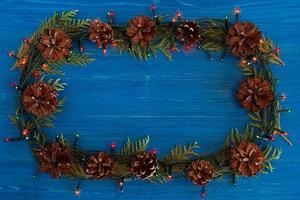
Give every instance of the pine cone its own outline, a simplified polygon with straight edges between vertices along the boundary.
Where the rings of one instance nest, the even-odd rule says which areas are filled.
[[[200,28],[197,23],[193,20],[194,21],[190,21],[186,20],[186,21],[181,23],[178,27],[176,31],[176,35],[179,41],[180,41],[187,45],[193,45],[200,41],[201,39],[201,32]]]
[[[137,16],[130,20],[127,30],[127,35],[130,37],[132,45],[133,44],[139,44],[143,47],[146,48],[151,40],[154,38],[155,32],[155,25],[154,21],[150,18],[146,16]]]
[[[37,82],[32,85],[28,86],[25,90],[22,95],[22,103],[24,108],[27,112],[35,115],[38,117],[42,117],[47,116],[53,113],[55,109],[58,104],[57,94],[55,89],[51,86],[44,82]]]
[[[256,78],[249,78],[241,82],[239,88],[237,92],[237,97],[240,102],[242,106],[251,111],[255,112],[264,108],[265,108],[271,104],[275,97],[270,84],[267,80],[262,80],[258,77],[254,77]]]
[[[158,168],[158,163],[157,159],[156,154],[155,154],[151,152],[143,152],[138,154],[137,154],[135,159],[132,161],[131,166],[132,167],[131,170],[136,176],[142,179],[147,179],[153,176]]]
[[[231,53],[236,56],[246,57],[247,56],[255,55],[255,50],[257,50],[259,46],[260,42],[262,38],[262,34],[259,30],[253,23],[249,22],[238,22],[232,27],[230,29],[226,38],[226,42]]]
[[[252,176],[257,174],[263,167],[264,156],[260,148],[257,144],[253,143],[243,142],[237,146],[231,149],[231,166],[233,170],[234,171],[238,174],[244,176]]]
[[[96,42],[98,47],[100,48],[101,47],[104,49],[110,44],[113,42],[113,32],[112,27],[108,24],[103,22],[98,19],[97,19],[93,21],[92,21],[89,28],[89,40],[93,42]]]
[[[87,167],[86,172],[88,176],[88,177],[98,179],[104,178],[105,177],[111,175],[112,170],[114,166],[114,162],[113,161],[108,155],[103,152],[98,152],[100,153],[90,156],[89,160],[87,163]]]
[[[188,177],[192,180],[194,184],[204,186],[213,178],[214,170],[213,166],[209,161],[205,160],[198,159],[191,162],[188,168]]]
[[[36,151],[35,153],[37,157],[39,165],[39,169],[41,172],[48,173],[54,178],[58,177],[60,178],[62,174],[67,174],[71,168],[73,163],[72,154],[69,148],[63,147],[56,143],[52,143],[47,145],[43,148]]]
[[[63,30],[56,28],[58,29],[48,29],[43,33],[39,36],[39,43],[37,47],[38,49],[41,53],[44,58],[44,59],[55,60],[59,60],[65,58],[69,55],[72,41],[71,40],[69,36]]]

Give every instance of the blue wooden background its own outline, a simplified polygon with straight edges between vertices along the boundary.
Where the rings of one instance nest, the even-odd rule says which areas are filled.
[[[55,123],[57,128],[49,131],[52,136],[62,132],[71,138],[75,131],[81,133],[80,144],[83,148],[100,149],[107,149],[112,140],[120,146],[127,136],[134,138],[149,134],[152,139],[151,147],[156,147],[161,155],[178,143],[186,143],[196,140],[201,144],[200,152],[211,152],[218,149],[223,143],[225,136],[232,127],[242,128],[247,120],[246,113],[237,103],[235,97],[235,90],[242,77],[236,65],[237,59],[227,57],[223,64],[217,61],[209,62],[205,54],[197,51],[178,53],[174,54],[174,61],[170,62],[162,56],[157,59],[151,59],[148,63],[138,61],[126,55],[120,55],[114,50],[109,50],[107,55],[102,55],[101,51],[92,46],[86,48],[98,61],[85,68],[65,67],[66,77],[62,79],[70,85],[62,96],[68,96],[63,112]],[[23,39],[37,29],[44,19],[57,10],[81,9],[80,17],[99,18],[105,19],[107,10],[115,10],[117,23],[125,23],[133,16],[140,14],[151,15],[150,6],[153,2],[157,5],[159,13],[173,15],[178,10],[182,11],[184,18],[231,16],[232,10],[236,5],[242,9],[241,19],[254,21],[264,33],[272,38],[280,46],[282,56],[286,63],[285,67],[273,66],[274,72],[281,81],[277,91],[279,96],[282,92],[288,96],[288,100],[282,103],[285,107],[294,109],[292,113],[282,115],[283,128],[288,131],[294,144],[293,149],[278,139],[274,143],[283,146],[282,160],[274,162],[275,172],[268,175],[260,175],[256,178],[239,179],[236,187],[233,187],[229,178],[211,182],[207,188],[207,199],[299,199],[300,172],[299,151],[299,90],[300,78],[299,50],[300,42],[299,19],[300,1],[296,0],[285,1],[281,0],[224,1],[218,0],[156,0],[152,1],[142,0],[137,1],[95,0],[1,0],[0,5],[0,117],[1,137],[18,135],[16,130],[11,126],[7,116],[14,113],[14,100],[15,92],[8,84],[18,78],[18,72],[9,70],[14,61],[6,56],[8,51],[17,49]],[[0,199],[58,199],[76,199],[73,192],[77,181],[54,180],[43,174],[38,175],[36,179],[31,178],[37,168],[26,142],[10,143],[0,142]],[[157,186],[141,181],[125,183],[125,194],[121,196],[117,184],[110,181],[86,181],[82,183],[82,193],[79,199],[200,199],[200,188],[184,179]]]

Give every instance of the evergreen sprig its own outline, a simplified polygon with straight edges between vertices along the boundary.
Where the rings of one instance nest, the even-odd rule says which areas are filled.
[[[166,155],[163,159],[164,162],[170,165],[171,165],[178,162],[182,162],[190,160],[193,156],[198,156],[198,153],[194,151],[195,149],[199,148],[199,146],[197,142],[192,142],[191,144],[187,145],[177,145],[172,149],[170,153]]]
[[[272,166],[271,161],[280,159],[282,152],[281,148],[269,146],[264,150],[263,155],[264,153],[264,163],[263,168],[261,172],[263,173],[267,173],[268,171],[273,172],[274,169],[276,169]]]
[[[140,139],[133,142],[128,138],[126,143],[122,149],[118,152],[122,155],[134,155],[134,154],[142,152],[146,150],[150,141],[149,135],[145,137]]]
[[[251,126],[247,125],[244,129],[243,133],[240,133],[238,129],[231,129],[230,133],[227,137],[225,141],[224,147],[227,148],[238,145],[239,144],[243,141],[246,142],[255,142],[256,139],[255,136],[256,135],[253,128]]]

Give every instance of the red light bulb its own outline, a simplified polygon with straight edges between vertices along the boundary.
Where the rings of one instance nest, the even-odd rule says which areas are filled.
[[[152,3],[151,8],[152,12],[155,12],[156,8],[157,7],[153,4]]]
[[[35,70],[33,74],[34,78],[38,79],[36,78],[39,78],[40,74],[40,73],[37,69],[36,72]]]
[[[186,51],[189,51],[191,48],[191,46],[189,45],[185,45],[184,47]]]
[[[15,57],[16,55],[14,51],[9,51],[8,53],[9,57]]]
[[[29,130],[25,129],[22,130],[22,135],[25,136],[27,136],[29,134]]]
[[[234,9],[234,13],[235,15],[239,15],[241,12],[240,8],[238,7]]]
[[[116,147],[116,143],[114,142],[112,142],[110,146],[110,147],[113,151]]]
[[[278,47],[277,46],[276,51],[279,55],[280,51],[280,48]]]
[[[151,152],[152,154],[156,155],[157,153],[157,149],[152,149]]]
[[[41,67],[43,70],[47,70],[49,66],[47,65],[49,64],[43,63],[41,66]]]
[[[112,18],[113,17],[115,16],[115,12],[114,11],[110,11],[109,14]]]
[[[79,188],[78,187],[75,191],[75,195],[78,196],[80,196],[81,192]]]
[[[288,134],[288,132],[282,132],[282,135],[287,136]]]

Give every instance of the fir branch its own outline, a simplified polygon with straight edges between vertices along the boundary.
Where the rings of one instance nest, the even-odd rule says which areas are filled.
[[[145,137],[140,139],[134,142],[132,142],[129,138],[124,146],[119,152],[122,155],[134,155],[134,154],[142,152],[146,150],[148,146],[150,140],[149,136],[147,136]]]
[[[175,148],[172,149],[171,152],[164,157],[163,160],[166,164],[170,165],[181,162],[188,161],[193,157],[191,156],[198,156],[198,152],[197,154],[194,150],[198,148],[199,148],[199,146],[197,142],[194,142],[188,145],[176,145]]]
[[[69,142],[65,137],[63,134],[60,134],[58,138],[58,141],[56,141],[64,146],[71,146]]]
[[[245,64],[239,64],[240,69],[245,77],[255,77],[257,76],[257,72],[256,67],[251,65],[247,63]]]
[[[272,166],[271,161],[280,159],[281,153],[282,155],[282,150],[280,148],[276,147],[275,148],[270,146],[269,146],[264,150],[263,155],[264,153],[264,161],[263,166],[262,173],[267,173],[268,171],[273,172],[273,170],[276,169]]]
[[[254,142],[255,140],[255,136],[254,129],[248,125],[244,128],[243,134],[240,134],[238,129],[231,129],[230,133],[227,137],[225,141],[224,147],[227,148],[234,146],[236,146],[242,142],[242,141],[249,142]]]
[[[57,92],[60,92],[64,90],[67,85],[68,87],[68,84],[67,83],[63,83],[61,82],[61,78],[57,78],[56,80],[50,79],[48,80],[48,84],[52,86]]]
[[[49,66],[46,68],[40,68],[40,70],[47,74],[56,75],[64,76],[65,75],[63,71],[60,69],[61,67],[56,65],[54,66]]]
[[[165,183],[169,181],[168,175],[165,169],[164,171],[163,168],[159,167],[156,172],[154,176],[153,176],[146,180],[149,181],[151,183],[156,185],[161,183]]]
[[[49,67],[50,65],[53,69],[56,66],[61,66],[69,64],[76,65],[83,67],[87,65],[87,64],[92,62],[96,59],[92,58],[86,54],[82,54],[76,53],[73,52],[68,59],[64,59],[57,61],[49,61]]]
[[[128,165],[126,164],[117,163],[113,169],[112,170],[112,176],[115,180],[119,181],[121,177],[128,177],[126,176],[130,175],[128,171]]]
[[[39,130],[40,129],[44,127],[45,128],[54,128],[54,126],[50,118],[36,118],[34,121],[35,124],[38,125]]]
[[[66,175],[67,177],[71,179],[74,178],[78,179],[79,178],[83,179],[87,178],[86,174],[82,166],[78,163],[74,165],[73,165]]]
[[[20,122],[19,118],[15,115],[9,115],[9,118],[12,124],[13,125],[17,128],[19,128],[19,124]]]
[[[278,52],[277,53],[275,45],[271,39],[264,37],[263,37],[262,41],[259,47],[259,50],[261,54],[262,54],[264,58],[268,63],[272,63],[280,65],[285,65],[283,61],[281,59]]]
[[[30,135],[30,139],[29,141],[33,144],[40,145],[38,146],[43,146],[46,142],[48,140],[47,136],[37,129],[36,131],[32,131],[32,133]]]
[[[231,167],[224,167],[220,168],[216,168],[218,169],[214,172],[213,177],[214,178],[219,178],[224,176],[224,174],[232,173],[231,172]]]

